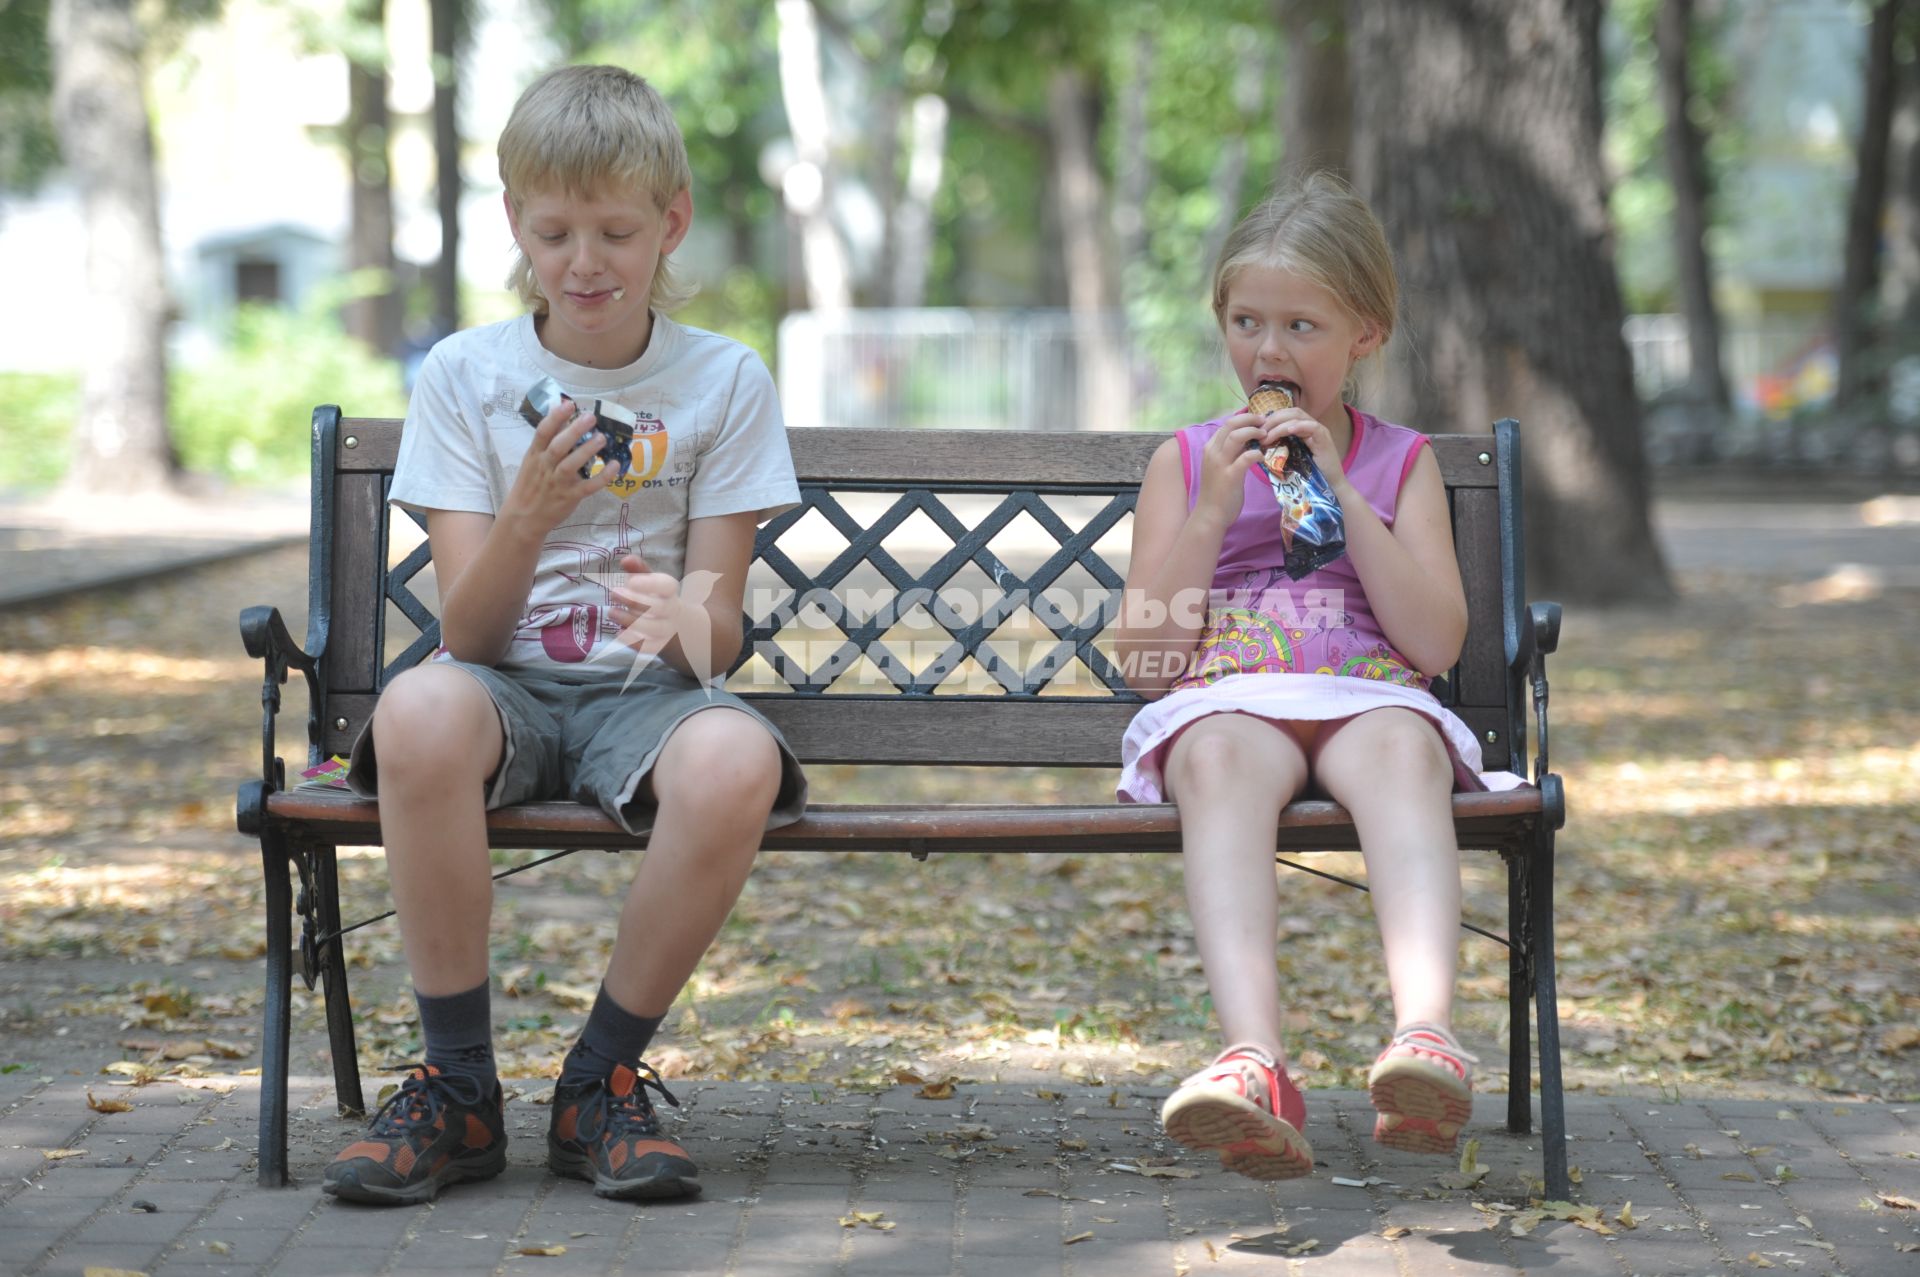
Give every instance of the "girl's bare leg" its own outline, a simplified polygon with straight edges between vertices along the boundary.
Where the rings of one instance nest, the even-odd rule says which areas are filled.
[[[1168,791],[1180,809],[1185,887],[1199,952],[1226,1043],[1258,1043],[1284,1065],[1276,957],[1278,910],[1273,854],[1278,813],[1306,784],[1307,762],[1300,744],[1288,731],[1252,716],[1228,712],[1204,718],[1187,728],[1175,741],[1164,768]]]
[[[1451,815],[1452,765],[1436,728],[1427,718],[1409,710],[1385,707],[1325,726],[1314,744],[1313,769],[1318,785],[1351,812],[1363,851],[1373,908],[1381,933],[1397,1028],[1424,1021],[1450,1030],[1458,957],[1461,890],[1458,848]]]
[[[373,721],[382,835],[405,955],[416,991],[431,997],[468,991],[488,981],[492,884],[485,826],[485,782],[498,766],[505,739],[493,701],[479,681],[455,668],[427,664],[400,674],[378,700]]]
[[[781,754],[765,727],[746,714],[722,707],[700,711],[682,722],[669,737],[648,779],[658,800],[658,813],[643,861],[626,898],[604,983],[614,1001],[637,1016],[663,1016],[726,920],[751,870],[781,777]]]

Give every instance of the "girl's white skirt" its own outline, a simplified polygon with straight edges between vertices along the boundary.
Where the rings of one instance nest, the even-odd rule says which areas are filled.
[[[1376,708],[1395,707],[1413,710],[1434,722],[1452,759],[1457,791],[1505,790],[1525,783],[1524,778],[1511,772],[1481,772],[1481,746],[1465,723],[1424,690],[1351,676],[1296,673],[1243,673],[1228,676],[1208,685],[1180,689],[1146,705],[1132,720],[1123,741],[1122,774],[1116,790],[1120,801],[1143,803],[1165,802],[1162,767],[1177,735],[1195,720],[1221,713],[1238,712],[1275,722],[1342,720]]]

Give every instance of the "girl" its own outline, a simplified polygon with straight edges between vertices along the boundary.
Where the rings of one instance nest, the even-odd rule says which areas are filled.
[[[1275,955],[1277,916],[1273,833],[1282,807],[1309,787],[1349,808],[1361,841],[1385,955],[1397,1027],[1369,1075],[1378,1141],[1395,1148],[1445,1154],[1471,1111],[1471,1064],[1449,1028],[1461,896],[1449,796],[1456,785],[1481,790],[1478,743],[1425,687],[1457,660],[1468,622],[1442,478],[1425,435],[1377,420],[1345,403],[1356,363],[1383,348],[1394,328],[1398,289],[1383,231],[1369,209],[1339,180],[1320,174],[1259,204],[1230,234],[1213,274],[1212,304],[1234,372],[1249,395],[1263,382],[1282,383],[1295,405],[1262,415],[1248,409],[1176,432],[1152,457],[1139,496],[1120,637],[1131,684],[1154,701],[1131,722],[1123,747],[1122,801],[1174,801],[1180,807],[1187,897],[1200,955],[1228,1048],[1180,1085],[1162,1110],[1166,1133],[1186,1146],[1218,1152],[1226,1168],[1262,1180],[1310,1173],[1303,1098],[1287,1076]],[[1280,513],[1260,453],[1289,437],[1304,443],[1338,503],[1345,526],[1346,553],[1296,580],[1287,576]]]

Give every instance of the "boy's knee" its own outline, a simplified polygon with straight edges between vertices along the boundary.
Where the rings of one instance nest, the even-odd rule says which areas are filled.
[[[484,689],[472,677],[453,669],[422,666],[399,674],[380,696],[372,720],[373,741],[383,777],[390,778],[397,769],[403,772],[424,768],[437,772],[467,764],[489,766],[498,747],[488,748],[497,734],[498,714]]]
[[[663,801],[679,800],[726,807],[750,798],[771,800],[781,779],[781,754],[771,734],[757,719],[734,710],[714,709],[694,714],[674,729],[656,767],[656,786]]]

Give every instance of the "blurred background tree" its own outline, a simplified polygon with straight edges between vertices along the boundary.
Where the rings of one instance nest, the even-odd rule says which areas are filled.
[[[1804,456],[1822,432],[1788,415],[1836,348],[1865,421],[1895,422],[1920,302],[1920,101],[1916,101],[1912,0],[1469,0],[1442,7],[1401,0],[568,0],[225,0],[173,0],[170,43],[113,0],[0,0],[0,180],[93,184],[137,204],[143,111],[124,106],[158,81],[162,172],[182,174],[202,150],[245,151],[246,199],[172,179],[159,186],[178,319],[130,266],[102,305],[172,333],[179,368],[133,380],[97,340],[72,368],[114,364],[162,422],[171,381],[174,443],[234,477],[297,472],[305,452],[304,411],[270,434],[202,388],[284,369],[261,393],[302,394],[324,368],[356,411],[399,411],[399,376],[438,334],[513,313],[491,146],[508,107],[528,79],[558,61],[612,60],[648,75],[671,103],[688,139],[699,216],[682,258],[703,289],[680,317],[747,340],[776,365],[794,422],[1164,428],[1229,408],[1236,397],[1204,296],[1211,260],[1232,221],[1278,177],[1318,166],[1350,172],[1382,213],[1408,279],[1406,321],[1382,385],[1363,387],[1365,404],[1429,429],[1483,429],[1494,416],[1521,417],[1530,443],[1537,570],[1570,596],[1662,595],[1668,587],[1647,526],[1651,456]],[[54,11],[100,13],[121,23],[120,110],[110,165],[51,161],[60,98],[47,33]],[[1729,297],[1752,313],[1752,292],[1726,264],[1768,255],[1754,224],[1797,246],[1831,226],[1833,276],[1802,309],[1822,312],[1762,354],[1724,328]],[[79,389],[79,373],[15,366],[0,377],[0,458],[14,435],[79,412],[91,467],[112,397]],[[1781,198],[1753,130],[1760,105],[1790,114],[1800,156],[1843,175]],[[1662,425],[1675,395],[1713,409],[1685,452]],[[1844,32],[1852,14],[1860,38],[1815,65],[1793,22]],[[1685,321],[1656,341],[1627,324],[1627,312],[1671,309]],[[191,128],[221,84],[229,130],[204,143]],[[226,235],[204,209],[222,197],[255,207]],[[1784,86],[1772,62],[1783,42],[1809,73]],[[0,209],[7,235],[36,205],[15,194]],[[45,476],[21,463],[0,462],[0,484]],[[1839,248],[1850,198],[1856,210],[1844,282]],[[1865,104],[1847,96],[1854,71],[1876,86]],[[233,115],[285,116],[244,135]],[[1903,424],[1885,446],[1895,455],[1920,433]],[[1649,375],[1650,350],[1682,364]]]
[[[145,37],[131,0],[52,0],[46,9],[45,44],[51,53],[50,116],[63,163],[79,189],[86,230],[84,285],[93,302],[81,396],[87,419],[76,433],[68,477],[71,486],[90,489],[111,484],[122,490],[171,486],[179,468],[167,427],[165,404],[168,292],[164,274],[153,142],[147,111]]]

